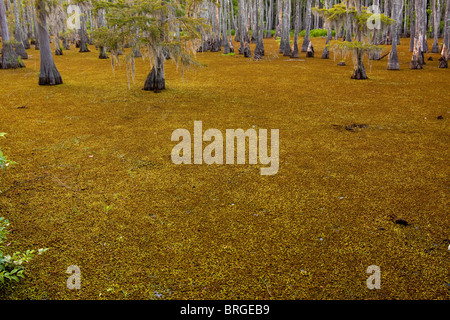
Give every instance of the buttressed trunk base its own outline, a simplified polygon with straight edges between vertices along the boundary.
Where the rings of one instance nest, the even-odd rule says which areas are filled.
[[[146,81],[145,82],[143,90],[148,91],[154,91],[155,93],[160,92],[160,91],[165,89],[164,63],[163,59],[159,58],[158,57],[157,64],[153,66],[151,71],[147,77]]]
[[[51,51],[50,42],[50,38],[47,29],[47,23],[45,14],[40,13],[38,24],[38,33],[40,41],[41,46],[40,51],[40,66],[39,81],[39,85],[57,85],[63,83],[61,76],[55,65]]]
[[[354,49],[357,51],[353,54],[355,54],[355,58],[356,60],[352,76],[350,77],[353,79],[361,80],[366,79],[368,79],[363,62],[363,51],[359,49]]]
[[[26,66],[24,64],[20,57],[15,52],[12,44],[10,43],[4,43],[2,48],[1,53],[0,67],[3,69],[12,69],[24,67]]]

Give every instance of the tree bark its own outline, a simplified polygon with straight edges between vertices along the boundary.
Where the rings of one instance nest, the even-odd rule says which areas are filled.
[[[438,41],[440,25],[440,0],[433,0],[433,20],[434,24],[433,25],[433,35],[434,39],[431,52],[434,53],[439,53],[439,46]]]
[[[23,59],[28,59],[28,55],[25,49],[22,38],[22,30],[19,16],[19,12],[17,2],[17,0],[13,0],[14,13],[15,19],[15,24],[14,37],[16,41],[16,44],[14,45],[15,49],[15,52]]]
[[[228,54],[231,52],[231,48],[229,43],[228,34],[228,21],[227,17],[228,5],[227,0],[223,0],[220,7],[221,8],[222,16],[222,33],[224,50],[223,52],[224,54]]]
[[[360,49],[356,48],[354,54],[354,59],[356,59],[356,62],[354,68],[353,73],[351,77],[353,79],[363,80],[364,79],[368,79],[367,75],[366,74],[365,68],[363,64],[363,51]]]
[[[410,0],[410,13],[409,11],[410,17],[410,49],[409,47],[410,52],[413,52],[414,50],[414,46],[415,30],[414,11],[415,1],[418,1],[416,0]]]
[[[285,0],[284,2],[283,15],[283,21],[282,36],[283,42],[280,41],[280,49],[282,52],[284,56],[290,56],[291,54],[290,37],[290,21],[291,5],[291,1],[289,0]]]
[[[390,70],[399,70],[399,63],[397,51],[398,32],[399,18],[399,1],[403,1],[401,0],[393,0],[392,17],[394,21],[392,28],[392,45],[389,57],[387,69]]]
[[[91,51],[88,48],[87,26],[86,23],[87,19],[85,11],[81,6],[82,13],[80,16],[80,26],[79,35],[80,39],[79,48],[81,49],[78,51],[82,53]]]
[[[217,0],[215,4],[211,3],[213,7],[214,14],[213,15],[213,21],[212,25],[214,34],[212,40],[212,45],[211,52],[218,52],[221,50],[220,35],[220,28],[219,7],[219,1]]]
[[[45,7],[44,0],[39,0],[38,5],[38,18],[37,20],[39,37],[40,41],[40,64],[39,85],[57,85],[63,83],[61,76],[55,65],[51,51],[50,43],[50,39],[47,27],[47,18],[46,13],[43,8]]]
[[[299,19],[300,9],[299,0],[296,0],[295,3],[295,8],[294,35],[294,40],[293,47],[291,55],[291,58],[299,58],[298,40],[299,28]]]
[[[2,39],[3,45],[1,53],[0,68],[5,69],[16,69],[14,68],[25,67],[20,57],[14,51],[13,45],[11,44],[9,36],[9,31],[7,21],[5,4],[3,0],[0,0],[0,20]]]
[[[446,9],[444,21],[444,32],[443,41],[447,48],[448,50],[450,43],[450,0],[447,0],[446,3]]]
[[[305,36],[302,45],[301,52],[306,52],[308,48],[310,36],[311,16],[311,0],[307,0],[306,11],[306,17],[305,21],[306,25],[305,32]]]
[[[283,0],[277,0],[277,24],[275,33],[275,37],[281,37],[283,21],[282,16],[283,18]]]
[[[311,41],[310,41],[307,49],[306,56],[306,57],[311,58],[315,57],[314,56],[314,49]]]
[[[35,9],[35,4],[33,0],[31,0],[31,9],[33,25],[35,37],[35,41],[34,46],[35,44],[35,50],[40,50],[39,37],[39,35],[37,27]]]
[[[263,34],[263,30],[264,26],[263,21],[264,0],[256,0],[256,11],[257,9],[256,16],[257,20],[256,24],[257,36],[257,41],[256,46],[254,52],[254,58],[257,59],[261,59],[264,55]]]
[[[424,64],[424,52],[423,47],[424,49],[423,41],[425,40],[423,26],[422,19],[424,19],[424,0],[415,0],[415,8],[416,14],[415,25],[415,29],[414,48],[412,58],[410,64],[410,69],[422,69]]]
[[[152,69],[147,78],[145,82],[143,90],[148,91],[154,91],[155,93],[160,92],[160,91],[165,89],[165,84],[164,61],[165,59],[162,53],[160,53],[155,61],[156,63],[152,68]]]
[[[327,34],[326,45],[322,53],[321,59],[329,59],[329,50],[327,46],[332,39],[332,30],[329,22],[326,24],[327,28]],[[325,8],[328,9],[329,9],[329,0],[325,0]]]

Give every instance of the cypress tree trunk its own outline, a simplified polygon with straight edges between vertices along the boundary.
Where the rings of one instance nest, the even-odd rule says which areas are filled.
[[[427,38],[427,0],[423,0],[422,3],[422,9],[421,7],[422,13],[421,12],[422,19],[420,20],[422,24],[422,29],[423,39],[422,43],[423,47],[423,51],[424,53],[428,53],[429,52]],[[422,64],[425,64],[425,60],[424,63]]]
[[[30,13],[29,6],[26,6],[23,11],[24,13],[24,18],[22,19],[23,41],[22,41],[24,45],[25,49],[31,49],[30,40],[32,33],[31,22],[30,17]],[[22,11],[22,6],[19,1],[19,11]]]
[[[444,30],[443,41],[445,45],[449,48],[450,42],[450,35],[449,37],[450,29],[450,0],[447,0],[446,3],[446,9],[444,17]]]
[[[349,16],[348,14],[346,26],[345,41],[351,42],[352,40],[352,26],[350,14]]]
[[[449,48],[450,42],[450,34],[449,36],[450,30],[450,0],[447,0],[446,4],[446,8],[444,30],[444,43],[442,47],[441,56],[439,60],[439,68],[448,68],[448,61],[450,58],[450,52]]]
[[[446,45],[444,44],[443,46],[441,58],[440,56],[439,61],[439,68],[448,68],[448,64],[449,52]]]
[[[231,47],[230,47],[228,38],[227,29],[228,24],[227,13],[228,8],[227,6],[227,2],[228,1],[224,0],[222,1],[222,5],[220,7],[222,11],[222,33],[224,50],[223,53],[225,54],[229,54],[231,51]]]
[[[332,32],[331,28],[330,23],[326,23],[327,30],[327,34],[326,45],[327,45],[330,44],[329,43],[332,39]],[[321,59],[329,59],[329,51],[328,47],[326,46],[325,47],[322,53]],[[329,0],[325,0],[325,8],[328,9],[329,9]]]
[[[154,91],[155,93],[160,92],[160,91],[165,89],[165,85],[164,62],[164,57],[162,53],[162,52],[158,54],[155,65],[154,65],[145,82],[143,90],[148,91]]]
[[[63,55],[63,53],[62,49],[60,45],[60,41],[58,36],[56,34],[54,37],[55,54],[56,55]]]
[[[306,57],[311,58],[315,57],[314,56],[314,50],[312,42],[310,41],[308,45],[307,51],[306,53]]]
[[[354,58],[356,61],[352,76],[351,77],[352,79],[356,79],[360,80],[364,79],[368,79],[367,75],[366,74],[365,68],[363,64],[363,50],[357,48],[355,49]]]
[[[80,41],[79,46],[80,49],[79,52],[90,52],[87,45],[88,45],[87,28],[86,23],[87,19],[86,14],[82,8],[83,11],[81,15],[80,16],[80,26],[79,37]]]
[[[264,9],[263,4],[264,4],[263,0],[256,0],[256,11],[257,9],[256,16],[257,20],[256,24],[257,36],[257,43],[255,48],[254,55],[255,59],[261,59],[264,55],[263,34],[263,11]]]
[[[387,30],[383,32],[382,37],[382,41],[379,43],[389,45],[391,44],[391,40],[389,34],[389,29],[385,29]],[[384,0],[384,12],[383,12],[386,16],[390,16],[389,11],[389,0]]]
[[[330,53],[328,48],[326,45],[325,47],[322,53],[321,59],[329,59],[329,55]],[[331,30],[328,30],[327,33],[327,37],[326,44],[327,46],[328,45],[330,41],[332,36],[331,35]]]
[[[2,39],[3,45],[1,53],[0,68],[5,69],[24,67],[24,65],[21,59],[14,51],[13,45],[11,44],[9,36],[9,31],[7,23],[6,10],[5,5],[3,0],[0,0],[0,20]]]
[[[38,10],[38,18],[37,20],[39,37],[40,41],[40,64],[39,85],[57,85],[63,83],[61,76],[55,65],[51,51],[50,43],[50,39],[47,28],[47,21],[46,12],[44,12],[44,0],[39,0],[38,7],[43,9]]]
[[[278,26],[276,32],[278,32],[278,27],[280,28],[279,33],[280,40],[279,49],[279,53],[283,54],[285,50],[284,51],[285,45],[285,15],[287,14],[285,10],[286,0],[279,0],[279,5],[282,5],[280,6],[278,15],[279,21]]]
[[[39,35],[36,22],[35,5],[33,0],[32,0],[31,7],[32,17],[33,25],[35,36],[35,41],[34,46],[35,44],[35,50],[39,50],[40,49],[39,40]]]
[[[234,29],[235,33],[235,37],[239,36],[238,35],[238,26],[235,20],[234,10],[233,1],[231,0],[229,2],[231,12],[230,13],[231,24],[230,31],[230,42],[231,40],[231,29]],[[237,42],[239,42],[239,40],[234,40]]]
[[[353,55],[354,63],[354,70],[351,78],[354,79],[362,80],[364,79],[368,79],[363,62],[364,51],[360,48],[355,48],[354,51]],[[356,28],[356,41],[361,43],[362,39],[362,33],[360,28]],[[361,3],[357,8],[357,14],[361,13]]]
[[[306,25],[305,32],[305,36],[302,45],[301,52],[305,52],[307,51],[310,39],[310,35],[311,17],[311,0],[307,0],[306,13],[306,22],[305,20]]]
[[[255,31],[257,30],[256,24],[257,16],[257,12],[256,1],[249,1],[250,22],[251,30],[251,43],[255,43],[257,42],[256,33]]]
[[[397,45],[399,17],[399,1],[403,1],[401,0],[393,0],[393,9],[392,11],[393,15],[394,23],[392,27],[392,46],[391,51],[389,55],[389,57],[387,69],[390,70],[399,70],[399,63],[397,51]]]
[[[424,0],[415,0],[415,10],[416,12],[415,29],[414,48],[412,58],[410,64],[410,69],[422,69],[424,64],[423,41],[425,40],[422,19],[424,18],[423,13],[424,5],[423,7]]]
[[[246,57],[252,57],[252,56],[249,45],[249,39],[248,20],[247,7],[244,0],[239,0],[239,8],[241,25],[240,30],[240,41],[239,54],[243,54],[245,58]]]
[[[295,12],[294,31],[294,39],[293,48],[291,56],[291,58],[298,58],[299,56],[298,44],[299,24],[299,15],[300,11],[299,6],[299,0],[296,0]]]
[[[22,31],[20,22],[19,13],[17,2],[17,0],[13,0],[14,11],[15,19],[15,24],[14,37],[17,43],[14,45],[15,49],[15,52],[23,59],[28,59],[28,55],[25,49],[22,39]]]
[[[134,57],[137,58],[142,57],[142,56],[139,45],[135,44],[136,45],[133,45],[132,49]],[[106,59],[101,57],[100,57],[102,59]],[[108,58],[107,55],[106,58]],[[103,49],[104,51],[104,48]]]
[[[370,42],[371,44],[378,45],[379,31],[380,30],[374,29],[372,38]],[[378,51],[370,51],[369,54],[369,59],[372,60],[378,60],[380,57],[380,52]],[[375,6],[379,6],[379,1],[381,0],[374,0],[373,5]]]
[[[440,0],[433,0],[433,17],[434,21],[433,28],[433,33],[434,39],[431,52],[434,53],[439,53],[439,49],[438,40],[440,25]]]
[[[290,19],[291,7],[290,9],[291,4],[290,0],[285,0],[284,4],[283,13],[283,22],[282,35],[282,39],[284,39],[283,43],[280,42],[280,49],[282,52],[284,56],[290,56],[291,54],[290,37]]]
[[[213,8],[212,10],[214,11],[212,24],[213,30],[212,45],[211,52],[218,52],[221,50],[220,35],[220,29],[219,8],[219,4],[218,0],[216,0],[216,4],[210,3]]]
[[[227,27],[228,37],[228,43],[230,48],[230,52],[234,52],[234,46],[233,46],[231,30],[233,28],[232,26],[232,22],[231,18],[233,15],[233,8],[231,4],[231,13],[230,10],[230,3],[232,3],[232,1],[230,0],[225,0],[227,5],[227,11],[226,9],[227,15],[227,21],[228,29]]]
[[[105,47],[104,46],[100,46],[99,49],[99,59],[108,59],[107,51]]]
[[[240,54],[244,54],[244,15],[245,11],[244,6],[243,4],[244,0],[238,0],[238,12],[239,34],[239,38],[240,46],[238,50],[239,55]]]
[[[415,1],[417,0],[410,0],[410,13],[409,11],[410,17],[410,44],[409,51],[412,52],[414,51],[414,46],[415,30],[414,11]]]
[[[266,38],[270,38],[272,37],[272,33],[273,17],[273,0],[268,0],[270,1],[266,2],[267,6],[266,15],[267,21],[265,29],[264,37]]]
[[[283,21],[282,16],[283,18],[283,0],[277,0],[277,24],[275,34],[275,38],[280,37],[281,37]]]

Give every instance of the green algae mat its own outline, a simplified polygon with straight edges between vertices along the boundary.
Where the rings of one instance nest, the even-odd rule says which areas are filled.
[[[439,54],[427,54],[424,70],[410,70],[409,40],[402,39],[399,49],[400,71],[386,71],[387,58],[377,61],[364,61],[369,80],[351,80],[352,62],[337,67],[338,59],[320,60],[326,39],[313,38],[317,57],[292,59],[278,54],[278,43],[272,39],[265,40],[266,55],[261,61],[217,53],[198,53],[197,58],[204,66],[180,72],[169,60],[166,64],[166,90],[158,94],[141,90],[150,68],[147,60],[136,60],[135,82],[128,87],[125,61],[113,71],[110,60],[98,60],[98,52],[92,45],[90,53],[80,53],[73,48],[54,58],[65,84],[53,87],[38,86],[39,52],[30,48],[26,68],[0,71],[0,131],[8,134],[0,142],[3,153],[16,163],[0,173],[0,214],[11,223],[6,250],[49,249],[26,265],[25,279],[1,288],[1,299],[388,299],[448,299],[450,286],[449,164],[450,70],[438,68]],[[195,121],[202,121],[203,132],[212,127],[224,133],[228,129],[279,129],[279,168],[275,175],[261,175],[262,164],[174,164],[170,155],[177,142],[171,141],[173,131],[182,128],[193,134]],[[77,265],[81,281],[79,289],[68,289],[68,267]],[[373,267],[378,267],[378,288],[369,287]]]

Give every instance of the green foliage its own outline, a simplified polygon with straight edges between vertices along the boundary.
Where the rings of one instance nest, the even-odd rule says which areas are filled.
[[[116,51],[125,49],[126,45],[136,45],[143,49],[143,57],[148,55],[151,65],[155,65],[167,53],[177,65],[185,66],[198,64],[192,58],[201,43],[201,31],[209,28],[202,19],[195,17],[193,0],[184,1],[172,0],[120,0],[115,2],[95,1],[95,10],[104,9],[108,26],[98,29],[92,33],[96,45],[109,48],[113,56],[117,59]],[[133,55],[127,55],[127,64],[132,64]]]
[[[326,46],[336,51],[341,51],[350,52],[356,49],[363,52],[370,52],[381,51],[383,48],[379,46],[362,42],[354,41],[350,42],[346,41],[333,40]]]
[[[381,52],[383,48],[375,45],[362,42],[354,41],[353,42],[333,40],[326,46],[333,51],[335,55],[339,57],[340,61],[344,61],[349,54],[352,54],[355,67],[359,59],[361,59],[366,53],[373,52]]]
[[[327,35],[327,30],[325,29],[313,29],[311,30],[310,31],[310,37],[326,37]],[[303,30],[299,32],[299,36],[304,37],[306,34],[306,30]],[[332,36],[335,36],[335,30],[332,30]]]
[[[328,9],[324,8],[320,9],[316,7],[312,9],[312,10],[325,19],[326,23],[334,24],[338,30],[349,19],[352,21],[354,32],[357,36],[358,40],[369,36],[372,31],[368,28],[367,23],[370,19],[375,20],[380,22],[380,28],[384,28],[395,22],[395,21],[384,14],[375,14],[369,11],[367,7],[360,7],[358,8],[350,5],[350,2],[333,5],[335,6]]]
[[[332,7],[328,9],[324,8],[320,9],[316,7],[312,7],[312,12],[317,13],[325,18],[326,20],[331,21],[337,22],[342,20],[346,17],[348,16],[346,15],[352,12],[348,11],[345,5],[346,4],[341,3],[337,4]]]
[[[16,252],[11,255],[5,255],[3,251],[4,251],[5,247],[3,243],[8,233],[7,227],[9,226],[8,220],[3,217],[0,217],[0,282],[1,284],[5,283],[5,280],[13,280],[19,283],[19,277],[24,279],[24,264],[30,261],[35,255],[35,250],[28,250],[24,252]],[[44,249],[39,249],[37,253],[41,254],[49,249],[46,248]]]

